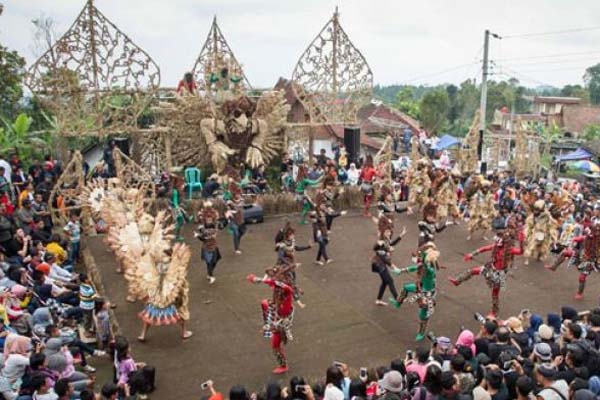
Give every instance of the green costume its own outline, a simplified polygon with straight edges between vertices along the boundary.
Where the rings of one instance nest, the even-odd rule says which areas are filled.
[[[315,180],[305,178],[296,182],[296,198],[298,202],[302,202],[303,206],[301,214],[302,218],[300,224],[307,224],[306,216],[313,207],[314,206],[312,200],[306,195],[305,190],[309,187],[313,187],[319,185],[321,179]]]
[[[419,322],[419,331],[416,337],[417,342],[423,340],[426,335],[426,330],[429,318],[433,315],[435,309],[436,285],[436,273],[438,268],[437,261],[438,254],[436,249],[428,248],[419,252],[419,258],[416,265],[412,265],[399,270],[398,275],[404,272],[409,273],[417,273],[418,281],[409,283],[403,285],[402,290],[398,299],[390,299],[396,308],[400,308],[406,299],[411,303],[417,303],[419,310],[418,314]]]
[[[179,198],[179,191],[175,188],[173,188],[172,193],[171,204],[173,216],[175,223],[175,235],[177,241],[182,241],[185,239],[180,235],[181,229],[187,220],[186,213],[180,205]]]

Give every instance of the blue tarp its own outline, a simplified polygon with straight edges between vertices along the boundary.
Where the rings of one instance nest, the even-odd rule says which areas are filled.
[[[565,154],[556,158],[556,162],[573,161],[580,160],[584,160],[592,158],[593,156],[592,154],[582,148],[578,148],[578,149],[570,153]]]
[[[433,148],[436,150],[443,150],[453,146],[456,145],[460,144],[460,141],[456,138],[450,135],[446,134],[447,135],[442,136],[437,143]]]

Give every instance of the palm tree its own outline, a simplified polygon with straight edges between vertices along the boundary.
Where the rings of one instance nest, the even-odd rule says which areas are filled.
[[[538,125],[538,132],[542,138],[543,144],[542,157],[550,153],[551,145],[556,142],[562,137],[562,129],[553,120],[549,126],[544,126]]]

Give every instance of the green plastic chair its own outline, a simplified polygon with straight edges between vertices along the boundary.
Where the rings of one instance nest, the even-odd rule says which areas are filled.
[[[184,173],[185,183],[188,193],[188,199],[192,199],[192,195],[194,191],[203,189],[203,186],[201,182],[201,173],[200,169],[194,167],[190,167],[185,169]]]

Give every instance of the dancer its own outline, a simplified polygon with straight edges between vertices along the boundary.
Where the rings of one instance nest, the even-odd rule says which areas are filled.
[[[227,202],[227,210],[225,215],[228,220],[229,225],[233,238],[234,250],[237,255],[243,254],[240,248],[241,239],[247,230],[243,214],[243,210],[245,202],[241,195],[240,189],[233,186],[232,199]]]
[[[409,209],[408,214],[413,214],[415,206],[417,206],[420,212],[429,200],[431,185],[431,181],[428,170],[429,160],[425,158],[421,158],[416,164],[416,166],[412,167],[409,174],[409,182],[410,186],[409,193]]]
[[[335,192],[335,178],[329,175],[324,178],[322,182],[322,188],[317,192],[316,201],[316,208],[320,210],[325,216],[326,226],[327,230],[330,231],[334,219],[340,216],[346,215],[347,211],[336,211],[333,206],[333,200],[340,194]]]
[[[277,366],[273,371],[274,374],[282,374],[288,372],[289,368],[284,350],[284,345],[289,341],[293,341],[292,331],[291,331],[293,320],[294,311],[293,302],[294,291],[292,286],[289,281],[288,267],[275,266],[266,270],[264,278],[259,278],[252,274],[247,276],[248,281],[256,284],[263,283],[269,286],[273,289],[273,295],[271,300],[264,299],[261,303],[264,326],[263,327],[263,337],[271,339],[271,344],[273,352],[277,361]]]
[[[302,203],[301,219],[300,224],[305,225],[307,222],[306,218],[308,213],[314,206],[313,202],[306,192],[307,187],[313,187],[317,186],[320,182],[320,180],[314,180],[308,179],[305,165],[299,165],[296,180],[296,200]]]
[[[533,205],[532,210],[525,222],[525,236],[526,240],[525,253],[525,260],[524,264],[528,266],[530,257],[535,257],[538,261],[545,260],[551,249],[558,239],[558,224],[547,209],[544,200],[539,199]]]
[[[381,280],[381,282],[375,304],[379,306],[386,306],[389,304],[382,299],[386,289],[388,287],[393,297],[394,298],[398,298],[398,293],[395,286],[393,278],[390,274],[390,270],[396,273],[399,272],[398,268],[392,263],[391,256],[391,247],[383,240],[378,240],[373,248],[374,253],[375,253],[371,261],[371,269],[373,273],[377,273]]]
[[[182,193],[185,184],[183,180],[179,177],[173,175],[173,183],[171,201],[172,216],[175,223],[175,241],[184,241],[184,239],[181,235],[181,230],[184,225],[188,220],[187,215],[185,211],[181,206],[180,201],[180,193]]]
[[[520,247],[513,247],[513,240],[506,226],[506,222],[502,217],[498,217],[493,220],[492,226],[496,234],[496,238],[494,243],[480,248],[471,253],[465,254],[464,261],[471,261],[475,255],[490,251],[492,252],[492,260],[482,266],[475,267],[467,270],[457,276],[448,278],[451,283],[457,286],[477,275],[483,275],[487,284],[491,289],[492,305],[490,315],[495,316],[499,314],[500,302],[499,298],[500,290],[505,290],[506,284],[506,276],[513,263],[514,256],[523,254],[523,237],[519,238]]]
[[[418,314],[419,322],[419,329],[415,339],[418,341],[425,339],[428,322],[435,310],[436,300],[436,273],[440,268],[438,262],[439,256],[439,252],[436,246],[433,242],[428,242],[418,248],[418,259],[416,264],[404,268],[398,269],[397,273],[417,273],[417,281],[409,283],[403,285],[402,290],[399,297],[389,299],[396,308],[400,308],[403,303],[407,300],[411,303],[417,303],[419,310]]]
[[[487,180],[482,180],[479,188],[477,191],[472,197],[469,204],[470,219],[468,225],[468,233],[467,240],[471,239],[474,232],[481,229],[483,232],[483,239],[486,240],[485,233],[491,228],[491,223],[495,216],[494,199],[492,193],[490,192],[491,182]]]
[[[211,201],[206,201],[203,205],[203,210],[199,213],[200,219],[200,224],[197,231],[194,235],[196,237],[202,242],[201,258],[206,263],[207,271],[207,276],[206,278],[209,282],[209,284],[213,284],[217,280],[214,276],[214,271],[221,256],[217,242],[218,224],[218,212],[214,209]]]
[[[329,233],[327,229],[325,220],[324,216],[321,212],[317,211],[312,211],[309,215],[312,224],[313,230],[313,238],[314,242],[318,244],[318,251],[316,261],[314,263],[323,267],[324,263],[329,264],[334,261],[327,255],[327,246],[329,243]],[[323,258],[324,262],[320,260]]]
[[[168,325],[177,323],[181,325],[181,336],[183,340],[192,336],[192,332],[186,329],[190,315],[188,307],[189,297],[189,286],[186,278],[188,265],[191,255],[189,248],[184,244],[177,243],[171,248],[162,251],[162,256],[158,255],[159,250],[154,251],[156,255],[152,255],[153,262],[140,265],[141,282],[148,296],[144,309],[138,314],[143,323],[142,330],[138,338],[139,342],[144,342],[150,326],[159,325]],[[162,249],[165,243],[159,243],[155,248]]]
[[[367,155],[364,165],[361,167],[361,171],[359,176],[359,180],[361,183],[361,190],[363,194],[364,210],[364,216],[371,216],[369,211],[372,200],[374,193],[373,184],[375,177],[377,173],[373,165],[373,159],[371,155]]]
[[[587,278],[593,271],[600,272],[600,221],[595,220],[592,225],[584,229],[584,234],[573,238],[571,246],[563,250],[551,266],[544,266],[548,269],[555,271],[562,263],[565,259],[570,258],[569,264],[576,265],[579,272],[578,289],[574,298],[577,300],[582,300]]]
[[[434,196],[438,205],[438,211],[437,213],[439,220],[444,221],[451,216],[454,224],[457,224],[460,213],[458,206],[458,186],[461,175],[459,170],[454,169],[449,173],[443,170],[439,170],[437,177],[432,184],[432,188],[434,188]]]
[[[419,234],[418,241],[418,248],[429,242],[434,242],[435,234],[441,232],[454,222],[448,220],[441,225],[436,224],[438,206],[434,201],[430,200],[423,208],[422,219],[418,223]]]
[[[295,232],[290,223],[289,220],[282,229],[278,233],[276,240],[276,250],[278,254],[277,261],[277,265],[286,266],[291,267],[289,274],[291,283],[294,290],[294,299],[300,308],[304,308],[305,304],[300,299],[300,298],[304,291],[297,285],[297,279],[296,270],[301,264],[296,262],[295,257],[295,251],[304,251],[312,248],[312,244],[301,246],[297,245],[295,241]]]

